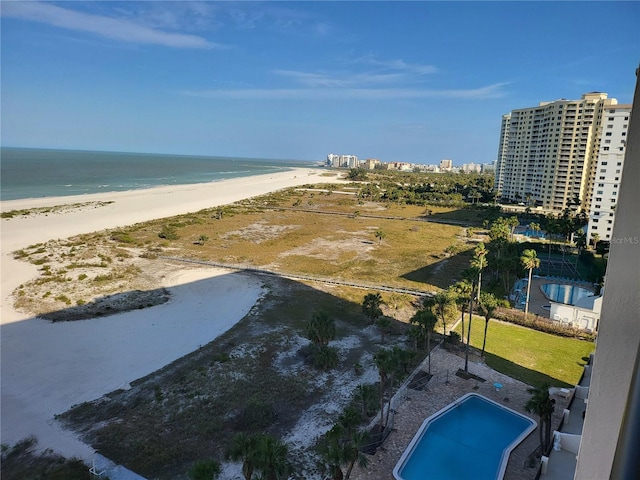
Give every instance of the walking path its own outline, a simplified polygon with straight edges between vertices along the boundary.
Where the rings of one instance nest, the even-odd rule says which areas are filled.
[[[382,291],[407,294],[417,296],[432,296],[437,292],[430,292],[426,291],[380,285],[358,283],[333,279],[334,278],[319,277],[281,272],[238,264],[232,264],[175,257],[169,257],[161,256],[162,259],[180,262],[210,266],[251,273],[256,274],[275,276],[291,279],[315,282],[327,284],[347,286],[361,289]]]

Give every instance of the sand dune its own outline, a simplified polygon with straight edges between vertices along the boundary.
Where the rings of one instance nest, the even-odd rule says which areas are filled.
[[[168,304],[86,321],[52,323],[17,312],[12,307],[10,295],[18,286],[37,275],[35,266],[12,259],[11,252],[35,243],[181,214],[226,204],[288,187],[336,180],[321,176],[322,170],[299,169],[288,172],[242,178],[207,184],[175,186],[136,191],[77,196],[10,201],[2,203],[2,212],[84,202],[113,202],[97,207],[91,206],[1,220],[2,253],[0,321],[1,345],[1,442],[11,444],[29,435],[38,437],[40,447],[53,449],[67,456],[77,456],[90,460],[93,450],[55,422],[54,415],[65,411],[77,403],[95,399],[117,388],[126,388],[130,382],[152,372],[209,342],[231,327],[249,311],[259,297],[261,290],[259,281],[250,276],[205,268],[181,270],[163,281],[173,294]]]

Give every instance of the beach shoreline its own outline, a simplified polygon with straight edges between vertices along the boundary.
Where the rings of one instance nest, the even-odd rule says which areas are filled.
[[[169,217],[224,205],[291,187],[321,183],[336,183],[339,175],[327,176],[323,169],[294,169],[290,171],[229,179],[209,183],[155,187],[147,189],[58,197],[2,201],[1,212],[86,203],[79,207],[5,218],[0,221],[1,258],[0,320],[2,351],[2,443],[12,444],[30,435],[36,435],[41,449],[50,448],[68,457],[76,456],[89,462],[93,451],[71,432],[62,429],[53,417],[80,402],[93,400],[136,379],[149,374],[211,341],[242,319],[261,296],[261,283],[250,275],[232,274],[216,268],[177,268],[163,282],[173,296],[167,304],[85,321],[51,323],[15,310],[11,292],[38,274],[36,266],[13,258],[12,252],[36,243],[126,226],[155,219]]]

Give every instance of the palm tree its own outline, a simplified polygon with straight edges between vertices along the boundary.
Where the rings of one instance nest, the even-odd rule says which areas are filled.
[[[361,414],[363,418],[368,417],[370,407],[376,397],[375,392],[375,385],[371,384],[361,384],[356,387],[355,400],[360,403],[361,407]]]
[[[456,304],[460,307],[462,315],[461,318],[461,339],[464,344],[464,330],[465,326],[464,319],[466,308],[469,302],[469,298],[473,292],[473,284],[465,278],[462,280],[457,282],[452,286],[452,290],[455,294],[455,298]]]
[[[344,434],[344,428],[339,424],[335,424],[324,436],[319,443],[318,450],[320,455],[326,463],[332,480],[344,480],[344,475],[342,471],[342,464],[344,460],[344,452],[341,445]]]
[[[328,465],[328,469],[331,476],[332,480],[348,480],[357,461],[361,467],[367,467],[368,461],[365,455],[360,450],[365,444],[368,438],[367,432],[357,431],[348,431],[340,422],[331,428],[325,435],[319,444],[319,453]],[[343,474],[343,465],[346,465],[346,474]]]
[[[455,301],[450,292],[444,291],[436,294],[432,299],[432,311],[441,322],[443,329],[443,342],[446,335],[446,327],[449,322],[454,321],[457,316],[458,312]]]
[[[371,293],[364,296],[362,307],[362,312],[372,323],[383,314],[380,306],[384,303],[381,297],[380,293]]]
[[[528,249],[523,251],[522,255],[520,258],[521,263],[525,269],[529,270],[528,278],[527,291],[525,306],[525,318],[527,317],[529,306],[530,295],[530,291],[532,275],[532,270],[535,268],[539,268],[540,264],[540,260],[537,256],[536,251],[532,249]]]
[[[380,422],[379,426],[380,434],[382,434],[384,427],[384,398],[387,381],[390,374],[394,367],[393,363],[393,358],[391,350],[387,349],[381,349],[374,356],[374,360],[379,372],[379,384],[380,406]]]
[[[375,233],[375,237],[379,240],[379,246],[381,242],[386,236],[386,234],[385,232],[381,230],[377,230]]]
[[[411,320],[411,323],[418,326],[422,334],[426,339],[426,346],[428,353],[428,373],[431,374],[431,332],[433,331],[438,320],[432,309],[432,305],[426,304],[422,309],[418,310]]]
[[[554,411],[555,400],[550,398],[549,393],[550,386],[547,382],[541,385],[527,390],[533,395],[525,405],[525,409],[530,413],[538,414],[539,420],[539,430],[540,444],[543,456],[547,451],[551,441],[551,418]]]
[[[348,480],[357,461],[360,467],[366,468],[368,464],[368,457],[361,452],[361,448],[365,445],[368,439],[368,433],[365,431],[356,431],[351,434],[344,446],[344,457],[347,462],[347,470],[344,479]]]
[[[329,342],[335,338],[336,333],[335,322],[325,311],[319,311],[314,313],[311,319],[308,323],[306,327],[307,338],[315,344],[319,346],[326,346]]]
[[[338,418],[338,422],[345,430],[345,436],[350,437],[355,429],[362,421],[362,417],[358,409],[353,406],[347,406],[342,413]]]
[[[381,316],[376,322],[377,325],[380,329],[381,339],[381,343],[384,343],[385,338],[385,334],[390,327],[391,327],[392,323],[391,319],[388,318],[384,316]]]
[[[287,445],[279,440],[267,435],[263,434],[259,436],[257,448],[257,458],[256,469],[262,473],[262,477],[266,480],[286,480],[291,470],[291,466],[287,459],[288,451]]]
[[[236,433],[233,438],[231,446],[226,453],[226,457],[233,461],[243,461],[242,470],[243,474],[246,480],[251,480],[257,463],[257,448],[259,436],[255,435],[247,435],[243,433]]]
[[[600,239],[600,237],[598,233],[591,233],[592,240],[593,242],[593,247],[595,251],[597,249],[597,245]]]
[[[481,356],[484,357],[486,342],[488,326],[490,320],[493,316],[498,305],[497,300],[493,294],[486,292],[481,292],[481,299],[479,305],[478,305],[480,313],[485,317],[485,322],[483,343]]]
[[[477,289],[478,287],[476,298],[477,302],[480,302],[480,297],[482,281],[482,271],[487,265],[486,257],[488,253],[484,243],[480,242],[474,250],[474,256],[470,263],[472,268],[478,272]],[[467,340],[465,350],[465,372],[468,372],[468,360],[472,322],[473,308],[473,296],[471,296],[469,311],[470,314],[468,326]]]

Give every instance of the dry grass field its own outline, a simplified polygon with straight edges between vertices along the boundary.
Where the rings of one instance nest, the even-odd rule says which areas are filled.
[[[280,272],[331,278],[368,284],[377,284],[428,291],[444,288],[454,282],[468,263],[473,245],[468,243],[462,226],[427,222],[423,207],[362,202],[348,189],[340,193],[326,189],[294,189],[228,206],[139,224],[125,228],[33,245],[15,253],[16,257],[38,265],[40,276],[19,288],[15,293],[16,308],[55,320],[83,318],[153,305],[166,300],[165,292],[159,291],[159,277],[171,267],[158,257],[176,257],[264,268]],[[458,244],[458,253],[450,257],[443,251],[452,244]],[[451,214],[450,209],[436,209],[434,214]]]

